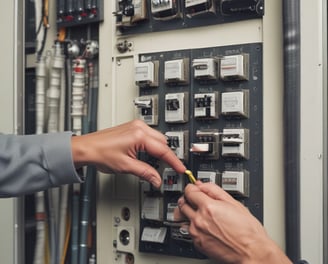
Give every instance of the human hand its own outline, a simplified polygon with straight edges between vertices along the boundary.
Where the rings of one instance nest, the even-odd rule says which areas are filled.
[[[292,263],[279,248],[268,236],[265,230],[259,221],[250,213],[246,207],[232,197],[217,185],[212,183],[202,183],[198,180],[195,185],[190,184],[186,187],[184,197],[180,198],[178,202],[179,208],[181,213],[190,220],[189,232],[196,248],[207,256],[223,263],[250,263],[254,264],[259,263],[277,263],[286,264]]]
[[[167,140],[165,136],[159,132],[151,128],[140,120],[135,120],[124,124],[85,135],[72,137],[72,153],[75,166],[80,167],[86,165],[96,165],[97,169],[103,172],[107,172],[130,173],[150,182],[157,188],[161,186],[161,178],[157,171],[153,167],[146,163],[137,159],[137,155],[139,151],[145,151],[149,154],[164,161],[179,173],[183,173],[186,169],[182,163],[167,145]]]

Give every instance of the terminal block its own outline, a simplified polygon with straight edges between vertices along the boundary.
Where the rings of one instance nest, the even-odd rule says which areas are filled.
[[[247,129],[238,129],[232,128],[234,129],[224,129],[222,135],[221,144],[222,142],[222,156],[225,157],[239,158],[248,159],[249,157],[249,130]]]
[[[219,184],[219,174],[217,172],[213,171],[197,171],[197,179],[205,183],[206,182],[211,182],[217,184]]]
[[[136,63],[135,68],[135,80],[136,84],[140,87],[157,87],[158,85],[158,78],[159,62],[157,61],[151,61],[147,62],[142,62]]]
[[[151,126],[158,125],[158,95],[152,95],[148,96],[142,96],[135,99],[134,102],[138,110],[138,117],[146,123]]]
[[[185,85],[189,83],[189,59],[185,58],[186,59],[181,59],[166,61],[164,67],[164,79],[166,84],[171,85]]]
[[[189,135],[188,131],[169,131],[165,133],[166,137],[167,137],[168,145],[175,153],[179,159],[187,161],[188,159],[188,152],[189,154],[188,147]]]
[[[247,90],[241,90],[243,91],[226,92],[222,93],[221,96],[221,114],[228,117],[235,117],[248,118],[249,116],[249,91]]]
[[[220,59],[220,78],[225,81],[246,80],[250,79],[249,78],[249,54],[236,54],[238,55],[233,55],[225,56]]]
[[[212,58],[201,58],[197,59],[192,60],[192,66],[194,70],[194,78],[197,80],[217,80],[218,76],[218,62],[216,59]]]
[[[165,95],[165,122],[170,123],[184,123],[188,121],[189,109],[189,94],[186,92],[182,93],[170,93]]]
[[[198,130],[196,133],[196,142],[192,143],[190,151],[195,155],[198,155],[203,157],[207,159],[218,159],[219,157],[219,134],[218,130],[214,129],[205,129],[203,130]]]
[[[178,174],[176,171],[171,168],[165,168],[163,171],[163,176],[162,174],[163,182],[163,190],[166,191],[173,191],[182,192],[185,185],[184,177],[183,176]]]
[[[241,197],[249,197],[249,172],[244,170],[242,171],[225,171],[222,173],[221,184],[223,189],[233,195],[235,195]]]
[[[218,92],[215,92],[211,93],[203,93],[195,94],[194,97],[194,118],[213,119],[217,119],[219,115],[218,113],[219,103],[219,94]]]

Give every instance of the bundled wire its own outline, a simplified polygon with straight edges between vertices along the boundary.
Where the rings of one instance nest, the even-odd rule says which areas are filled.
[[[42,25],[43,27],[43,38],[41,44],[41,46],[37,52],[37,61],[39,61],[42,55],[44,50],[47,37],[47,34],[49,26],[49,4],[48,0],[43,0],[42,3],[42,14],[37,31],[36,30],[36,35],[40,35],[39,34],[41,31]]]

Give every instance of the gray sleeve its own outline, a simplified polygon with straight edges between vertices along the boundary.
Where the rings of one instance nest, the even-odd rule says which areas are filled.
[[[0,197],[8,197],[17,196],[38,191],[44,190],[51,187],[56,187],[64,184],[68,184],[82,182],[83,180],[76,171],[73,163],[71,149],[71,132],[61,132],[50,134],[17,136],[15,135],[0,135]]]

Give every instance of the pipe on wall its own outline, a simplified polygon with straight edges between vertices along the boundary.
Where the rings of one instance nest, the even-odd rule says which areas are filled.
[[[284,136],[285,140],[284,145],[284,158],[285,162],[284,167],[285,183],[286,233],[286,252],[289,258],[294,262],[300,259],[300,99],[300,62],[300,0],[283,0],[283,23],[284,45]]]

